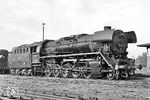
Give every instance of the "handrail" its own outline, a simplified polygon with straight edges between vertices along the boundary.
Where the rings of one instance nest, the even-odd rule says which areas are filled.
[[[102,57],[108,65],[108,66],[112,67],[112,66],[106,59],[101,52],[99,52]]]

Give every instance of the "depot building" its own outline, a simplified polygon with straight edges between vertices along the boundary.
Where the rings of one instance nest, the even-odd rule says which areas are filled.
[[[147,69],[150,69],[150,43],[145,43],[147,44],[136,45],[139,47],[146,47],[147,51]]]

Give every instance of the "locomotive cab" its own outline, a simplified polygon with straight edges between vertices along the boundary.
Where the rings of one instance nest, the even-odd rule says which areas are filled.
[[[36,42],[30,45],[32,46],[30,46],[31,52],[31,67],[32,71],[31,69],[33,75],[35,75],[43,73],[42,69],[40,68],[42,67],[41,64],[39,57],[40,57],[40,51],[42,42]]]
[[[32,58],[32,62],[39,62],[39,58],[40,46],[39,45],[37,46],[31,46],[31,50]]]

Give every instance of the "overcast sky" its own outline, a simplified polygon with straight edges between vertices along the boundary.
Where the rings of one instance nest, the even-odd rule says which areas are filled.
[[[8,49],[9,51],[15,46],[19,46],[19,45],[31,43],[42,40],[42,23],[44,22],[46,23],[45,28],[45,39],[58,39],[62,37],[71,35],[75,34],[84,33],[92,34],[96,31],[103,30],[104,25],[109,25],[116,29],[120,29],[124,31],[135,31],[137,35],[138,42],[129,46],[128,50],[129,56],[133,56],[137,57],[137,56],[142,54],[142,52],[146,52],[145,48],[136,47],[137,44],[150,43],[150,6],[150,0],[0,0],[0,35],[1,33],[0,40],[0,49]]]

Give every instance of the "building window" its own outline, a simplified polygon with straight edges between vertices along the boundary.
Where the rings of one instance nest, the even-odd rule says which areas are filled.
[[[17,50],[17,55],[19,52],[19,50]]]
[[[20,49],[20,53],[22,53],[22,49]]]
[[[27,53],[29,51],[27,47],[26,50]]]
[[[32,47],[32,52],[38,52],[36,51],[37,47],[38,46],[33,46],[35,47]]]
[[[17,50],[14,50],[14,54],[18,53],[17,52]]]
[[[25,53],[25,47],[23,50],[23,53]]]

